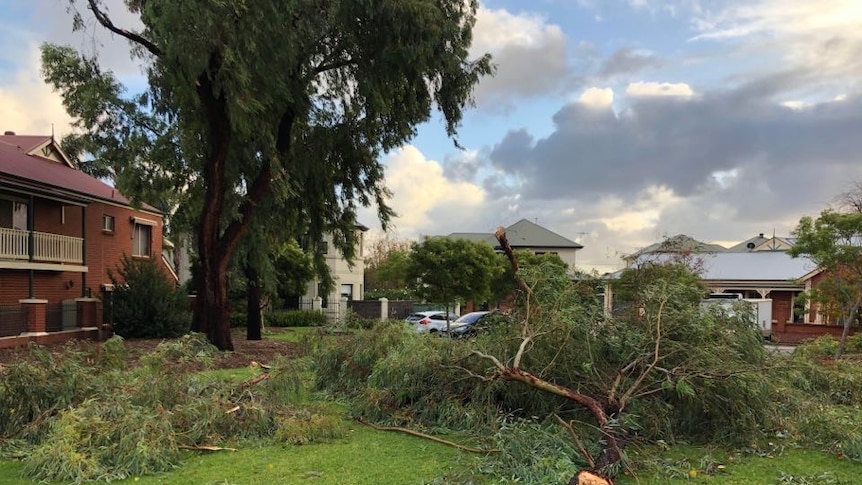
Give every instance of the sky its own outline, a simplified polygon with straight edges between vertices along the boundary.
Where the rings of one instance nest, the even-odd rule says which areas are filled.
[[[475,106],[466,112],[458,134],[461,150],[447,136],[439,115],[422,125],[411,143],[383,156],[387,186],[394,192],[390,204],[399,215],[392,225],[393,238],[412,239],[455,232],[491,232],[525,218],[583,245],[578,257],[579,268],[603,273],[622,267],[621,256],[675,234],[686,234],[701,241],[730,245],[761,233],[788,236],[803,215],[815,216],[862,177],[862,0],[707,0],[484,0],[479,4],[472,54],[492,53],[497,75],[483,79],[475,89]],[[97,29],[73,34],[66,0],[0,0],[0,129],[25,134],[68,133],[71,129],[58,97],[40,78],[37,49],[43,41],[66,44],[98,55],[131,90],[143,83],[139,68],[129,60],[127,44]],[[134,26],[136,21],[112,0],[115,24]],[[361,221],[379,235],[374,209],[361,213]]]

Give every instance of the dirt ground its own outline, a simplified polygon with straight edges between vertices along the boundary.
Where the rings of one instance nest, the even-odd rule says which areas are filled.
[[[247,366],[252,362],[267,364],[273,362],[278,356],[298,356],[303,354],[305,350],[300,344],[279,340],[265,339],[258,341],[250,341],[245,339],[245,329],[235,329],[232,335],[232,339],[235,350],[231,352],[222,352],[217,354],[213,360],[212,369],[234,368]],[[123,342],[129,353],[129,360],[131,365],[135,364],[140,356],[153,350],[164,339],[127,339]],[[16,349],[0,349],[0,365],[12,363],[24,357],[27,352],[27,348],[18,348]],[[78,346],[94,345],[98,347],[102,342],[73,342],[65,344],[59,344],[51,347],[61,348],[67,345]],[[290,332],[290,329],[270,328],[269,332]]]

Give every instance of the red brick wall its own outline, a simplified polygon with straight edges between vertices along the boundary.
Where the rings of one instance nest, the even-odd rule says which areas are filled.
[[[780,291],[771,291],[768,297],[772,299],[772,316],[774,324],[773,327],[773,331],[782,331],[784,325],[792,319],[792,292]]]
[[[131,255],[133,246],[133,216],[157,222],[151,229],[151,258],[161,266],[162,236],[162,220],[160,216],[131,209],[98,202],[92,203],[84,209],[76,206],[62,206],[59,202],[43,199],[36,199],[34,205],[34,227],[36,231],[78,237],[82,237],[82,217],[86,217],[86,226],[84,230],[85,264],[88,268],[86,276],[76,272],[36,271],[34,279],[34,298],[46,299],[51,303],[81,297],[84,285],[90,289],[92,297],[98,297],[101,284],[109,283],[108,270],[115,271],[124,255]],[[29,270],[0,269],[0,305],[17,305],[19,299],[28,298]],[[114,216],[114,232],[102,232],[104,214]]]

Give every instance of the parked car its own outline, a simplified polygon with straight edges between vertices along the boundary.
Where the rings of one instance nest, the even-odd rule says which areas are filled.
[[[417,333],[430,333],[445,332],[447,328],[446,311],[426,311],[410,314],[405,320],[408,324],[412,325]],[[458,317],[458,315],[453,313],[449,313],[449,325],[451,326]]]
[[[482,320],[486,318],[491,312],[486,311],[469,312],[456,320],[450,326],[449,334],[454,338],[475,334],[481,324]]]

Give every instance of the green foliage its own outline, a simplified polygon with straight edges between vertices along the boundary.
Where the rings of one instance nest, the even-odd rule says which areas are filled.
[[[541,423],[533,419],[522,419],[506,417],[501,419],[500,427],[493,436],[493,448],[498,450],[477,466],[478,471],[506,482],[555,485],[568,482],[578,469],[587,467],[586,463],[578,460],[579,455],[572,442],[561,427],[555,424]]]
[[[344,327],[350,329],[360,329],[367,330],[372,328],[380,321],[377,319],[364,318],[354,311],[350,309],[347,309],[344,314],[341,324]]]
[[[862,237],[862,212],[841,213],[833,210],[824,210],[816,220],[806,216],[802,218],[793,233],[797,241],[789,252],[793,257],[806,256],[820,268],[825,271],[825,276],[810,293],[809,297],[814,301],[821,303],[825,314],[837,320],[843,321],[845,329],[835,355],[839,358],[843,352],[849,328],[858,322],[860,305],[862,307],[862,246],[859,241]]]
[[[408,273],[410,279],[417,282],[416,292],[419,297],[429,301],[452,303],[457,300],[483,302],[491,297],[491,284],[503,270],[502,262],[488,243],[443,237],[426,238],[422,243],[413,243]]]
[[[180,456],[175,434],[169,418],[164,411],[136,406],[120,396],[113,399],[104,396],[99,399],[89,399],[75,407],[64,411],[52,422],[50,430],[42,442],[24,462],[24,473],[37,480],[58,481],[72,481],[77,484],[95,480],[110,481],[167,470],[179,464]]]
[[[364,300],[378,300],[385,297],[390,300],[400,301],[403,300],[413,300],[415,297],[415,291],[412,289],[372,289],[364,291]]]
[[[140,366],[128,370],[109,364],[125,353],[122,340],[117,338],[106,343],[103,349],[69,348],[55,354],[34,346],[29,357],[9,366],[0,367],[0,436],[14,443],[26,443],[27,448],[15,453],[24,459],[24,472],[34,479],[80,483],[93,480],[107,481],[172,469],[179,464],[181,446],[209,445],[241,440],[268,440],[274,438],[282,425],[292,429],[303,426],[294,419],[303,414],[293,408],[304,398],[300,377],[307,369],[295,361],[280,359],[273,363],[267,375],[243,383],[187,371],[207,368],[216,349],[197,333],[160,344],[155,351],[140,357]],[[306,439],[319,440],[339,434],[333,420],[311,416],[310,423],[305,425]],[[165,369],[172,369],[171,378],[165,378]],[[283,430],[281,437],[291,435]]]
[[[114,332],[125,338],[173,338],[188,332],[190,321],[190,315],[187,298],[176,290],[174,286],[152,260],[137,260],[124,256],[116,272],[108,274],[116,288],[111,296],[113,308]]]
[[[273,327],[318,327],[326,324],[326,317],[323,312],[315,310],[293,310],[289,311],[279,311],[269,312],[264,314],[264,320],[265,324]]]
[[[325,443],[345,437],[348,432],[345,423],[338,414],[326,413],[321,413],[317,410],[311,409],[302,409],[279,420],[278,427],[273,439],[278,442],[283,442],[295,445],[301,445],[317,443]]]

